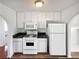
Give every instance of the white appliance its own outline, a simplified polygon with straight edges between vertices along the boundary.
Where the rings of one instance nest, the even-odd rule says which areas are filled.
[[[25,30],[32,30],[37,29],[37,24],[35,23],[25,23],[25,27],[24,25]]]
[[[37,38],[29,37],[26,38],[25,36],[23,39],[23,54],[37,54]]]
[[[33,23],[26,23],[25,25],[25,29],[27,33],[27,34],[23,39],[23,54],[37,54],[37,24]]]
[[[60,56],[65,55],[66,55],[66,24],[60,23],[48,23],[48,27],[49,41],[49,51],[50,55],[57,55],[55,56],[60,55],[58,56],[62,55]]]

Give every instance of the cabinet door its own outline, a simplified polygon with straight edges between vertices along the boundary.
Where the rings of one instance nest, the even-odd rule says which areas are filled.
[[[55,20],[60,20],[61,16],[60,12],[46,12],[46,20],[52,20],[57,21]]]
[[[14,39],[13,42],[13,46],[14,52],[22,52],[22,39]]]
[[[32,12],[32,22],[37,24],[38,18],[38,12]]]
[[[38,52],[47,52],[47,39],[41,38],[39,39],[38,40]]]
[[[28,23],[32,22],[32,12],[25,12],[25,21],[23,22]]]
[[[24,12],[17,12],[17,28],[23,28],[24,26]]]
[[[46,20],[54,20],[54,12],[46,12]]]
[[[18,52],[22,52],[22,41],[19,41],[18,44],[18,49],[17,47],[18,51]]]
[[[51,38],[49,40],[50,45],[49,43],[50,47],[49,45],[50,50],[48,51],[50,51],[50,55],[66,55],[66,41],[65,37],[66,39],[65,34],[51,34]]]
[[[61,13],[59,12],[54,12],[53,15],[54,13],[53,17],[53,21],[54,19],[56,21],[61,19]]]
[[[37,20],[38,24],[38,28],[46,28],[46,19],[45,12],[39,12],[38,15],[38,22]]]
[[[14,52],[18,52],[18,43],[17,42],[13,42],[13,48]]]

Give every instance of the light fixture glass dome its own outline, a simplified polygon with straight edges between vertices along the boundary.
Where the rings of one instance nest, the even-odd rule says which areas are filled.
[[[38,7],[42,7],[44,3],[42,0],[36,0],[35,2],[35,6]]]

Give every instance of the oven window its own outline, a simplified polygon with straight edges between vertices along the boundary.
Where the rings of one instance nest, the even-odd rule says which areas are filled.
[[[34,46],[34,42],[26,42],[26,46]]]

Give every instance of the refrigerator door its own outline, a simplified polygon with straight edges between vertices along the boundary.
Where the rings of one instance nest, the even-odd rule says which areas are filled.
[[[51,23],[49,24],[48,25],[48,33],[55,34],[61,33],[61,34],[66,32],[66,24],[55,24],[57,23],[53,24]]]
[[[50,55],[66,55],[66,43],[65,34],[50,34],[49,43],[49,49]]]

